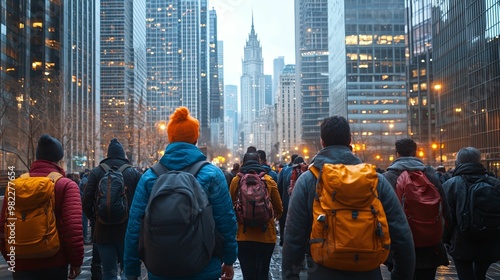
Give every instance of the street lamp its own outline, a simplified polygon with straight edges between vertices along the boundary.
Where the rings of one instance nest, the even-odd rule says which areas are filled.
[[[440,125],[436,126],[438,127],[439,139],[440,159],[440,163],[441,167],[443,165],[442,146],[442,134],[443,130],[442,125],[441,106],[441,96],[440,91],[442,87],[441,84],[437,84],[433,86],[437,94],[438,104],[438,121],[435,123]]]

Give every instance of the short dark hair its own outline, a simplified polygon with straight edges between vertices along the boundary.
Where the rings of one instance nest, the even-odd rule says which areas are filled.
[[[328,117],[323,120],[320,127],[321,134],[321,138],[323,142],[323,146],[327,147],[328,146],[337,145],[350,146],[351,140],[350,128],[348,122],[344,117],[340,116],[331,116],[333,117]]]
[[[461,149],[457,152],[456,159],[456,165],[458,165],[464,163],[480,163],[481,159],[481,154],[479,150],[473,147],[466,147]]]
[[[257,151],[256,147],[252,146],[248,146],[250,147],[247,147],[247,151],[245,152],[250,153],[256,153]]]
[[[298,156],[298,154],[292,154],[291,159],[291,163],[295,162],[294,161]]]
[[[395,144],[396,152],[401,156],[405,156],[403,157],[410,156],[414,156],[416,155],[417,145],[415,141],[409,138],[404,138],[396,141]]]

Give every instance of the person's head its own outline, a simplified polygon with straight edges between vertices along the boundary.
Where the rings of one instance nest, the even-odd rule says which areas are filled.
[[[481,159],[481,154],[479,150],[473,147],[466,147],[461,149],[457,152],[455,164],[457,166],[464,163],[480,163]]]
[[[305,163],[304,159],[302,158],[304,157],[299,156],[295,158],[293,162],[293,165],[294,167],[300,165],[301,163]]]
[[[232,171],[239,171],[240,167],[240,164],[238,163],[234,163],[233,166]]]
[[[321,139],[322,146],[325,147],[336,145],[340,145],[349,147],[351,142],[351,137],[349,124],[345,118],[340,116],[331,116],[333,117],[328,117],[323,120],[320,127]]]
[[[257,151],[256,147],[252,146],[249,146],[247,149],[246,153],[256,153]]]
[[[297,154],[292,154],[291,158],[291,162],[293,165],[294,160],[300,155]]]
[[[192,144],[196,144],[198,140],[199,134],[199,121],[195,118],[189,115],[189,111],[187,107],[181,106],[176,109],[174,113],[170,116],[169,121],[167,125],[167,129],[168,139],[170,143],[177,142],[184,142]]]
[[[243,158],[243,165],[247,164],[248,163],[253,162],[260,163],[260,159],[259,154],[255,152],[256,153],[251,152],[250,153],[246,153]]]
[[[56,163],[60,161],[63,158],[64,154],[63,148],[61,142],[47,134],[44,134],[39,138],[36,150],[36,160],[44,160]]]
[[[257,150],[257,152],[259,155],[260,159],[262,163],[266,163],[267,161],[266,155],[265,151],[261,150]]]
[[[409,138],[404,138],[396,141],[395,144],[396,152],[398,156],[405,157],[412,156],[412,157],[416,156],[417,146],[416,142],[413,140]]]
[[[436,171],[444,173],[445,171],[446,173],[446,170],[444,166],[438,166],[436,169]]]
[[[110,142],[109,147],[108,145],[107,157],[110,158],[119,158],[126,159],[126,157],[124,149],[121,143],[115,138],[113,138]]]

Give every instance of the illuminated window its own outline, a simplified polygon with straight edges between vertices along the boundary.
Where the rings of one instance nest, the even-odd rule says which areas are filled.
[[[32,27],[35,28],[42,28],[43,27],[43,23],[41,22],[33,22],[33,23]]]

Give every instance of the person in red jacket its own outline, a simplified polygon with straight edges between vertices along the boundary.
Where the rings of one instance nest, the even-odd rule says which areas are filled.
[[[56,254],[50,257],[26,259],[15,259],[15,267],[10,267],[9,270],[13,271],[13,279],[75,279],[81,272],[81,266],[83,262],[84,248],[81,217],[82,217],[82,209],[79,188],[75,182],[65,176],[65,171],[57,164],[63,157],[64,152],[61,143],[56,139],[46,134],[39,139],[36,154],[36,161],[33,162],[29,170],[30,177],[44,177],[53,172],[57,172],[64,176],[56,182],[54,189],[55,195],[55,210],[56,222],[60,244],[60,247]],[[8,200],[4,199],[0,216],[0,250],[4,258],[8,260],[5,244],[4,234],[5,212]]]

